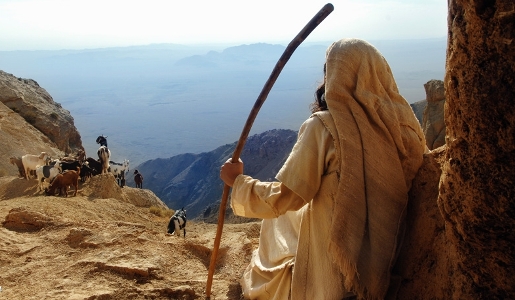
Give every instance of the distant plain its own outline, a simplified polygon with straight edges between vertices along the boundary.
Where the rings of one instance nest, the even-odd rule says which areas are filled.
[[[166,158],[185,153],[201,153],[238,140],[245,122],[254,103],[278,59],[284,50],[285,45],[256,44],[227,47],[217,46],[189,46],[168,44],[116,48],[50,51],[0,51],[0,69],[18,77],[34,79],[42,87],[73,116],[88,156],[96,157],[96,137],[102,134],[107,136],[114,161],[130,160],[132,168],[147,160],[158,158]],[[256,119],[251,134],[259,133],[271,129],[297,129],[309,115],[309,105],[313,100],[313,92],[322,79],[322,71],[327,43],[301,45],[293,55],[280,75]],[[443,79],[445,67],[446,38],[434,39],[369,41],[382,52],[390,65],[401,93],[410,104],[425,99],[424,83],[432,79]]]

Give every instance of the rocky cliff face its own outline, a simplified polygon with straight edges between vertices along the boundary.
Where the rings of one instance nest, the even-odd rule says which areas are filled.
[[[449,39],[445,85],[447,99],[445,116],[447,128],[447,146],[438,202],[445,224],[445,231],[451,245],[456,248],[456,259],[451,263],[457,275],[455,285],[461,288],[454,291],[453,298],[479,297],[485,299],[500,299],[513,298],[515,294],[515,252],[514,246],[515,236],[515,112],[515,7],[512,0],[483,1],[469,1],[451,0],[449,4]]]
[[[11,156],[20,157],[26,154],[38,154],[44,151],[53,157],[63,156],[63,151],[59,150],[56,144],[41,132],[29,124],[18,114],[0,102],[0,143],[1,147],[0,156],[0,176],[5,176],[9,175],[18,176],[18,169],[15,165],[11,165],[9,159]]]
[[[83,148],[81,138],[74,124],[74,120],[69,111],[62,108],[60,104],[55,102],[45,89],[39,86],[37,82],[31,79],[18,78],[0,70],[0,101],[13,111],[17,113],[27,121],[31,125],[38,130],[50,140],[60,150],[66,153],[74,153]]]
[[[426,155],[424,164],[414,182],[408,209],[408,231],[396,268],[397,274],[401,274],[402,281],[397,299],[510,299],[515,297],[515,250],[513,246],[515,239],[515,151],[515,68],[515,8],[512,0],[503,0],[490,2],[449,0],[447,66],[444,84],[446,92],[445,117],[447,144]]]

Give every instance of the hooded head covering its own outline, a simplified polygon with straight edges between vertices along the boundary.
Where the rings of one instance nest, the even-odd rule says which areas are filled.
[[[331,227],[331,239],[330,252],[345,278],[345,288],[355,292],[360,298],[383,299],[388,289],[391,269],[395,261],[407,204],[411,182],[421,164],[425,147],[424,135],[411,107],[404,98],[400,95],[390,68],[383,56],[369,43],[356,39],[344,39],[331,44],[326,54],[326,75],[325,98],[338,132],[340,155],[340,177],[335,206],[335,213]]]

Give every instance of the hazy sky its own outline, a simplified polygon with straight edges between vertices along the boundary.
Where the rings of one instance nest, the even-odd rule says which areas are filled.
[[[43,50],[97,48],[115,46],[144,45],[154,43],[198,44],[211,43],[246,44],[259,42],[287,44],[302,28],[328,1],[312,0],[261,0],[257,1],[229,0],[79,0],[0,0],[0,50]],[[332,2],[335,9],[328,17],[309,37],[307,41],[333,41],[345,37],[355,37],[367,39],[393,39],[445,37],[447,33],[447,0],[337,0]]]

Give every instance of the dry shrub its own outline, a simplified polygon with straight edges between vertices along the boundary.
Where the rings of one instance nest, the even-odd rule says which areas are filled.
[[[173,215],[175,211],[170,209],[158,207],[156,206],[151,206],[149,209],[150,213],[160,217],[165,217],[169,218]]]

